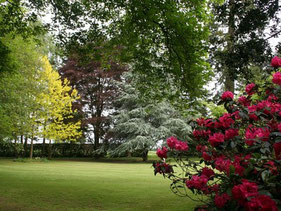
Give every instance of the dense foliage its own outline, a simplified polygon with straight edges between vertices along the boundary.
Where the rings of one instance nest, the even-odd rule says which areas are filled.
[[[71,92],[71,88],[67,80],[62,81],[60,76],[51,66],[47,58],[42,55],[44,51],[32,38],[28,39],[21,36],[16,36],[8,35],[0,40],[8,47],[10,62],[13,67],[13,71],[9,72],[5,71],[0,73],[0,141],[9,141],[14,140],[14,149],[16,157],[19,151],[22,151],[24,138],[26,147],[28,139],[30,139],[30,158],[32,154],[33,141],[39,137],[57,141],[68,140],[73,140],[74,137],[79,136],[79,132],[77,130],[80,126],[80,122],[70,123],[65,120],[72,118],[74,111],[72,108],[72,102],[78,99],[77,93],[75,90]],[[20,143],[17,142],[20,136]]]
[[[188,134],[191,130],[191,129],[187,122],[189,119],[181,117],[180,112],[173,107],[170,103],[164,100],[160,101],[156,101],[155,99],[145,100],[140,97],[140,94],[136,88],[136,84],[135,81],[138,80],[138,75],[129,72],[123,74],[124,80],[120,85],[120,95],[116,98],[115,106],[116,110],[112,116],[114,125],[110,132],[109,136],[111,136],[110,143],[111,145],[115,146],[110,153],[113,156],[117,156],[136,153],[141,154],[144,160],[146,160],[148,151],[155,147],[157,142],[164,139],[165,137],[174,135],[183,138],[187,138],[186,134]]]
[[[106,54],[103,47],[89,45],[93,48],[91,52],[86,50],[84,53],[80,52],[74,53],[67,60],[64,66],[59,70],[63,78],[69,80],[72,87],[77,90],[80,97],[80,99],[74,102],[73,106],[77,109],[80,115],[76,116],[76,119],[82,120],[82,127],[84,134],[85,140],[94,144],[95,149],[98,149],[101,142],[105,141],[105,136],[111,124],[109,116],[114,108],[113,106],[113,102],[118,93],[118,87],[116,81],[121,80],[121,74],[127,70],[125,66],[121,65]]]
[[[222,102],[225,106],[228,112],[216,119],[209,119],[199,118],[194,122],[192,140],[187,141],[196,144],[197,155],[201,161],[194,161],[188,158],[188,147],[187,142],[182,142],[173,137],[167,139],[167,145],[157,150],[157,155],[163,160],[154,164],[155,170],[155,174],[159,173],[169,177],[172,181],[171,187],[174,192],[183,195],[193,197],[186,189],[190,189],[205,206],[201,206],[201,210],[238,210],[242,209],[254,211],[255,210],[272,210],[277,211],[280,207],[281,194],[280,190],[281,186],[280,180],[281,164],[281,126],[280,122],[281,108],[281,73],[277,70],[281,65],[281,58],[274,57],[271,64],[275,68],[273,74],[268,69],[266,81],[263,85],[258,87],[256,84],[252,83],[246,86],[244,95],[235,100],[233,93],[229,91],[224,92],[221,97]],[[169,156],[173,157],[181,171],[165,162],[165,159]]]
[[[147,94],[152,89],[157,88],[162,90],[169,89],[170,80],[175,81],[175,86],[182,88],[183,92],[190,97],[202,95],[203,86],[207,81],[211,73],[208,63],[206,62],[207,52],[208,27],[211,16],[208,5],[210,1],[206,0],[197,1],[193,0],[185,1],[168,1],[156,0],[152,1],[122,0],[75,1],[61,0],[48,1],[40,0],[30,0],[26,1],[19,0],[15,1],[4,1],[0,5],[4,9],[14,12],[17,18],[8,17],[7,20],[14,24],[15,28],[19,30],[28,23],[29,18],[34,23],[40,16],[48,13],[52,13],[52,20],[49,25],[51,30],[55,30],[57,39],[60,45],[66,48],[66,52],[76,49],[76,45],[88,45],[86,43],[100,41],[105,37],[110,40],[109,44],[106,48],[111,49],[121,45],[124,50],[121,56],[117,56],[121,61],[131,65],[134,71],[142,72],[146,79],[143,83],[145,83],[147,88],[141,90]]]
[[[225,85],[225,90],[235,92],[234,81],[238,81],[238,84],[242,82],[247,82],[256,76],[261,74],[260,70],[266,66],[267,62],[272,56],[272,48],[270,45],[270,41],[271,35],[275,35],[280,21],[278,15],[280,7],[278,0],[257,0],[253,1],[235,0],[226,0],[221,4],[212,4],[212,12],[214,16],[211,31],[210,41],[211,45],[209,50],[210,56],[210,62],[214,69],[220,76],[219,81]],[[253,68],[258,68],[258,71],[257,71]]]

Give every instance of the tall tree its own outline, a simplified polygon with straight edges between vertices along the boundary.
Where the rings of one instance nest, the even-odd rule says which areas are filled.
[[[13,68],[13,72],[0,72],[0,112],[1,118],[0,125],[2,136],[12,138],[17,142],[17,136],[22,136],[30,137],[33,130],[33,122],[32,115],[37,109],[35,98],[42,90],[40,85],[36,82],[39,76],[39,72],[41,65],[41,48],[31,39],[24,39],[20,36],[13,37],[12,35],[6,35],[5,37],[0,39],[6,45],[9,50],[9,60]]]
[[[40,126],[39,135],[43,136],[43,138],[47,138],[51,143],[52,140],[57,141],[76,141],[82,133],[79,130],[81,125],[81,121],[67,121],[74,118],[74,109],[72,108],[72,104],[79,99],[76,89],[72,89],[69,85],[69,81],[67,79],[61,80],[59,73],[54,70],[48,60],[46,56],[43,59],[42,71],[38,83],[44,85],[44,90],[39,94],[37,98],[37,102],[39,106],[39,113],[35,122],[39,122]],[[51,155],[51,151],[49,148],[49,158]]]
[[[8,46],[6,44],[2,39],[8,36],[12,37],[19,36],[25,39],[33,39],[38,41],[38,35],[45,34],[46,30],[45,26],[42,25],[38,20],[38,15],[35,13],[37,12],[28,6],[32,6],[27,2],[29,1],[11,0],[2,0],[0,3],[0,72],[6,71],[11,72],[15,67],[11,64],[9,56],[10,51]]]
[[[91,52],[81,50],[69,57],[65,65],[60,70],[62,77],[66,78],[70,81],[70,85],[78,91],[80,98],[73,106],[78,109],[80,113],[80,117],[82,121],[82,126],[84,130],[84,134],[87,141],[94,143],[94,148],[98,149],[99,145],[104,139],[106,133],[109,128],[110,124],[108,116],[112,111],[112,103],[117,94],[116,80],[120,80],[121,74],[127,69],[123,66],[118,64],[104,53],[104,49],[101,47],[94,47]],[[84,46],[83,48],[88,48],[88,46]]]
[[[14,140],[16,146],[19,137],[21,137],[21,144],[23,144],[23,138],[31,140],[31,144],[30,157],[32,157],[32,151],[34,138],[43,136],[57,141],[62,140],[71,140],[78,135],[77,128],[80,127],[80,123],[65,122],[67,119],[72,118],[73,111],[72,108],[72,102],[78,98],[76,90],[70,92],[71,88],[67,80],[62,82],[58,72],[54,71],[46,58],[42,59],[42,53],[44,52],[33,39],[25,39],[20,36],[13,37],[8,35],[0,40],[7,46],[10,52],[9,57],[14,69],[12,72],[0,72],[0,138],[6,138]]]
[[[114,126],[110,133],[113,144],[118,146],[111,151],[111,156],[119,156],[123,154],[140,153],[145,161],[147,160],[147,152],[154,147],[158,141],[163,140],[170,136],[175,136],[185,140],[189,139],[187,135],[191,129],[187,122],[187,119],[183,118],[180,112],[175,109],[172,105],[165,101],[159,102],[152,99],[149,101],[145,101],[140,98],[140,94],[135,87],[136,78],[138,77],[129,72],[124,75],[125,79],[122,83],[122,90],[120,95],[116,101],[117,110],[113,116]]]
[[[141,1],[135,0],[124,0],[70,1],[66,0],[54,1],[30,0],[25,4],[40,11],[48,7],[52,8],[54,16],[53,27],[60,27],[58,38],[60,38],[61,43],[71,48],[75,48],[75,44],[87,44],[88,42],[99,40],[101,36],[105,36],[110,40],[108,48],[119,46],[124,48],[123,55],[118,59],[131,65],[134,71],[142,72],[146,79],[146,89],[141,90],[149,94],[149,88],[163,90],[169,89],[169,85],[172,79],[175,85],[181,89],[183,93],[189,97],[193,97],[202,94],[203,87],[210,75],[210,70],[206,61],[207,51],[208,26],[211,15],[208,6],[209,0],[191,0],[187,1],[161,0],[156,0],[152,1],[148,0]]]
[[[271,49],[268,40],[269,36],[265,34],[265,29],[270,28],[273,34],[279,22],[277,14],[280,9],[278,2],[278,0],[246,0],[226,0],[222,5],[213,4],[214,21],[212,30],[210,54],[211,56],[210,60],[213,67],[221,76],[222,81],[226,90],[235,91],[235,81],[240,77],[244,78],[247,80],[251,79],[253,76],[251,68],[257,66],[261,68],[265,66],[265,65],[272,55]]]

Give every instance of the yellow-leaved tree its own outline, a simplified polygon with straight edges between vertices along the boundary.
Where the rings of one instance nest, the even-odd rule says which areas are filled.
[[[40,135],[42,135],[45,143],[45,139],[49,139],[49,145],[50,147],[52,140],[57,142],[62,141],[74,141],[83,134],[79,130],[81,123],[80,121],[76,122],[70,121],[73,117],[74,112],[72,108],[72,103],[79,98],[77,90],[73,89],[69,86],[69,82],[66,78],[63,82],[59,74],[59,73],[54,70],[49,62],[48,57],[42,57],[42,71],[39,80],[39,84],[43,85],[44,89],[38,96],[37,101],[40,106],[40,110],[37,121],[41,126],[39,130]],[[51,148],[49,147],[49,158],[51,155]]]

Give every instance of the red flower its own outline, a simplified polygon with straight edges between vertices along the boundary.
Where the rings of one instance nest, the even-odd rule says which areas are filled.
[[[250,146],[253,145],[253,144],[257,138],[263,141],[268,141],[270,134],[270,130],[267,128],[254,128],[250,125],[246,130],[245,136],[246,140],[245,142]]]
[[[201,137],[205,138],[203,137],[207,137],[211,134],[210,130],[206,131],[207,130],[194,130],[193,132],[193,136],[199,140]]]
[[[245,90],[248,95],[253,95],[255,92],[253,90],[256,85],[253,83],[246,85],[246,89]]]
[[[221,208],[223,208],[227,202],[231,199],[229,195],[226,193],[224,193],[221,195],[216,194],[214,200],[216,207]]]
[[[281,132],[281,123],[279,125],[278,123],[278,127],[277,125],[279,132]]]
[[[242,96],[238,98],[238,102],[242,105],[245,106],[249,106],[250,105],[250,101],[244,96]]]
[[[281,85],[281,73],[279,72],[275,72],[277,73],[273,74],[273,78],[272,81],[274,84]]]
[[[267,99],[269,102],[276,101],[278,100],[278,96],[277,98],[274,94],[270,94]]]
[[[164,162],[159,162],[155,164],[153,164],[153,165],[155,169],[155,175],[158,173],[163,174],[168,173],[172,173],[174,172],[172,166]]]
[[[177,138],[172,136],[173,137],[169,137],[167,140],[167,145],[172,149],[174,149],[177,142],[178,142]]]
[[[204,118],[198,118],[196,121],[199,126],[204,126],[205,120]]]
[[[259,211],[257,210],[264,211],[278,211],[278,209],[275,201],[272,200],[269,196],[265,195],[258,195],[250,200],[245,206],[247,211]]]
[[[277,160],[280,160],[281,158],[281,142],[277,142],[279,143],[275,143],[273,146],[275,152],[275,156]]]
[[[265,167],[269,169],[272,174],[277,175],[278,173],[277,167],[276,167],[274,162],[272,161],[267,161],[269,162],[265,163]]]
[[[218,157],[215,162],[215,168],[220,171],[222,171],[228,173],[229,171],[229,166],[231,165],[231,161],[228,159],[227,159],[223,156],[219,157]]]
[[[197,145],[196,147],[196,151],[200,152],[202,148],[202,145]]]
[[[241,163],[233,163],[233,165],[235,168],[235,174],[238,174],[239,176],[243,176],[245,169],[244,167],[239,164]]]
[[[260,128],[256,129],[255,133],[256,137],[262,140],[263,141],[268,141],[270,133],[270,132],[268,128]]]
[[[276,56],[272,58],[271,62],[271,66],[275,68],[281,67],[281,58],[280,58]]]
[[[248,106],[248,109],[249,113],[252,113],[256,111],[257,110],[257,106],[255,105],[251,105],[253,106]]]
[[[229,113],[225,113],[224,115],[219,118],[220,126],[224,128],[228,128],[233,124],[236,122],[232,119],[232,115]]]
[[[205,175],[208,179],[209,178],[215,175],[214,171],[211,169],[207,167],[204,167],[202,170],[201,175]]]
[[[175,149],[179,151],[187,151],[189,147],[188,146],[186,142],[184,142],[178,141],[175,146]]]
[[[191,179],[192,180],[186,180],[186,184],[188,188],[194,188],[200,190],[201,190],[206,187],[208,180],[208,178],[204,175],[199,176],[197,175],[193,175]]]
[[[244,205],[246,201],[247,198],[250,197],[257,196],[258,194],[258,187],[256,183],[250,182],[247,180],[242,180],[242,184],[234,186],[232,189],[232,197],[240,203],[238,204]]]
[[[224,101],[228,100],[232,100],[234,96],[232,92],[231,91],[227,91],[223,93],[221,97],[222,100]]]
[[[204,123],[204,126],[208,128],[214,128],[215,122],[214,123],[212,119],[206,119]]]
[[[211,161],[212,159],[212,158],[207,152],[203,152],[202,155],[203,159],[206,161]]]
[[[210,144],[214,147],[224,142],[224,135],[221,133],[214,133],[213,135],[209,136],[209,140],[208,140]]]
[[[251,124],[246,130],[245,137],[246,140],[245,141],[247,145],[252,146],[255,141],[256,136],[255,134],[255,130],[252,126]]]
[[[251,120],[258,121],[259,119],[257,115],[253,113],[249,114],[249,117]]]
[[[234,137],[239,135],[238,131],[240,130],[236,129],[231,129],[233,128],[226,130],[225,133],[225,138],[226,140],[234,138]]]
[[[220,189],[220,186],[217,184],[213,184],[215,185],[209,186],[210,191],[216,193],[218,193]]]
[[[161,149],[157,149],[156,153],[159,158],[164,159],[162,158],[167,158],[167,154],[168,150],[166,147],[163,147],[161,151]]]

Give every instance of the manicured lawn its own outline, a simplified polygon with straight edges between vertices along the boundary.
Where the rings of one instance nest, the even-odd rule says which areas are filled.
[[[195,203],[186,198],[182,198],[175,195],[170,191],[169,187],[170,181],[164,178],[160,175],[154,176],[150,163],[128,163],[72,161],[29,162],[13,162],[12,159],[0,159],[0,210],[158,210],[193,210]]]

